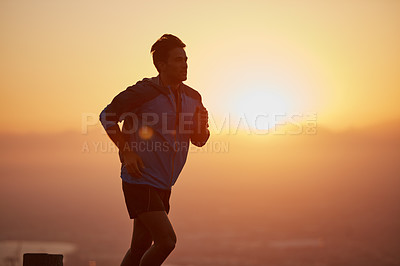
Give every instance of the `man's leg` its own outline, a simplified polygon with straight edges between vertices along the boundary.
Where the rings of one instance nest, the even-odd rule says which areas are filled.
[[[139,266],[140,261],[143,255],[150,247],[152,243],[152,237],[150,232],[141,221],[137,218],[135,218],[133,224],[133,230],[131,246],[127,252],[120,266]]]
[[[172,226],[166,212],[164,211],[153,211],[149,212],[146,212],[139,215],[139,219],[146,227],[150,232],[154,241],[154,243],[146,252],[143,256],[140,262],[139,266],[158,266],[162,264],[175,247],[176,241],[176,236]]]

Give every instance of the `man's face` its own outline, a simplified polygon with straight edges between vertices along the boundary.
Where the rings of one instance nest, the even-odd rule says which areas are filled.
[[[175,48],[171,50],[170,50],[168,59],[167,63],[163,63],[160,65],[161,69],[161,71],[165,73],[169,80],[176,82],[181,82],[186,80],[187,78],[187,67],[188,69],[187,61],[187,57],[185,52],[183,48]]]

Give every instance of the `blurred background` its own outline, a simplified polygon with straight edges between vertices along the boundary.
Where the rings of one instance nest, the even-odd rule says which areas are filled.
[[[398,105],[400,78],[400,1],[201,1],[153,1],[144,3],[131,1],[50,1],[2,0],[0,4],[0,62],[2,99],[0,109],[0,266],[21,265],[23,252],[63,252],[65,266],[119,265],[130,244],[132,225],[125,207],[119,174],[120,165],[116,149],[105,134],[98,121],[98,115],[116,94],[145,77],[157,76],[150,54],[150,46],[165,33],[175,34],[185,43],[189,67],[187,84],[199,91],[209,112],[211,137],[204,148],[191,147],[186,165],[172,191],[170,217],[178,237],[176,249],[165,262],[166,266],[229,265],[400,265],[400,205],[400,109]]]

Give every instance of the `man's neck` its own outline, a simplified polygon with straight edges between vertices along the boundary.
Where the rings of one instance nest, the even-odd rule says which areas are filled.
[[[160,74],[159,76],[160,80],[160,85],[167,87],[171,87],[169,88],[173,91],[176,91],[179,87],[181,83],[182,82],[174,82],[170,80],[164,75]]]

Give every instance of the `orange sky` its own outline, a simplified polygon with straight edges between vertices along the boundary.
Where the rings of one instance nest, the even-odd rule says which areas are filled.
[[[149,51],[152,44],[164,33],[171,33],[180,37],[187,45],[189,69],[187,84],[201,92],[204,103],[213,119],[223,119],[229,115],[239,120],[244,112],[252,120],[259,114],[290,113],[316,113],[320,124],[335,129],[343,129],[352,126],[363,126],[400,117],[400,110],[398,106],[400,77],[400,2],[396,1],[222,1],[218,2],[156,1],[151,5],[129,1],[21,1],[0,1],[1,58],[0,62],[2,102],[0,106],[0,131],[23,132],[48,132],[64,130],[81,130],[82,116],[96,119],[100,111],[120,91],[142,78],[157,75]]]
[[[210,261],[232,262],[241,255],[247,263],[258,260],[269,265],[285,265],[299,260],[321,265],[340,265],[344,260],[377,263],[398,261],[399,195],[399,124],[389,122],[394,119],[400,122],[400,49],[400,0],[303,1],[294,0],[258,1],[188,1],[0,0],[0,86],[2,94],[0,108],[0,211],[0,239],[62,240],[76,243],[81,253],[77,255],[82,261],[97,260],[99,265],[115,265],[119,263],[130,242],[132,228],[124,204],[120,180],[120,162],[117,149],[100,126],[98,115],[116,94],[143,78],[157,75],[149,53],[151,45],[164,33],[176,34],[186,43],[189,68],[187,84],[200,91],[210,115],[211,138],[201,149],[191,145],[190,154],[172,194],[170,217],[181,243],[171,256],[171,264]],[[316,137],[269,138],[243,137],[236,129],[248,129],[243,123],[244,116],[253,127],[259,122],[262,130],[273,125],[273,114],[288,116],[295,114],[301,118],[298,122],[310,119],[321,126]],[[269,243],[301,238],[316,239],[325,243],[323,248],[276,250]],[[356,130],[333,134],[323,128],[338,130],[366,126],[364,130]],[[314,135],[314,128],[304,128],[303,134]],[[87,128],[98,130],[92,134],[84,134]],[[101,258],[112,258],[113,262],[103,262]],[[231,135],[218,134],[228,129]],[[32,132],[49,134],[14,134]]]

